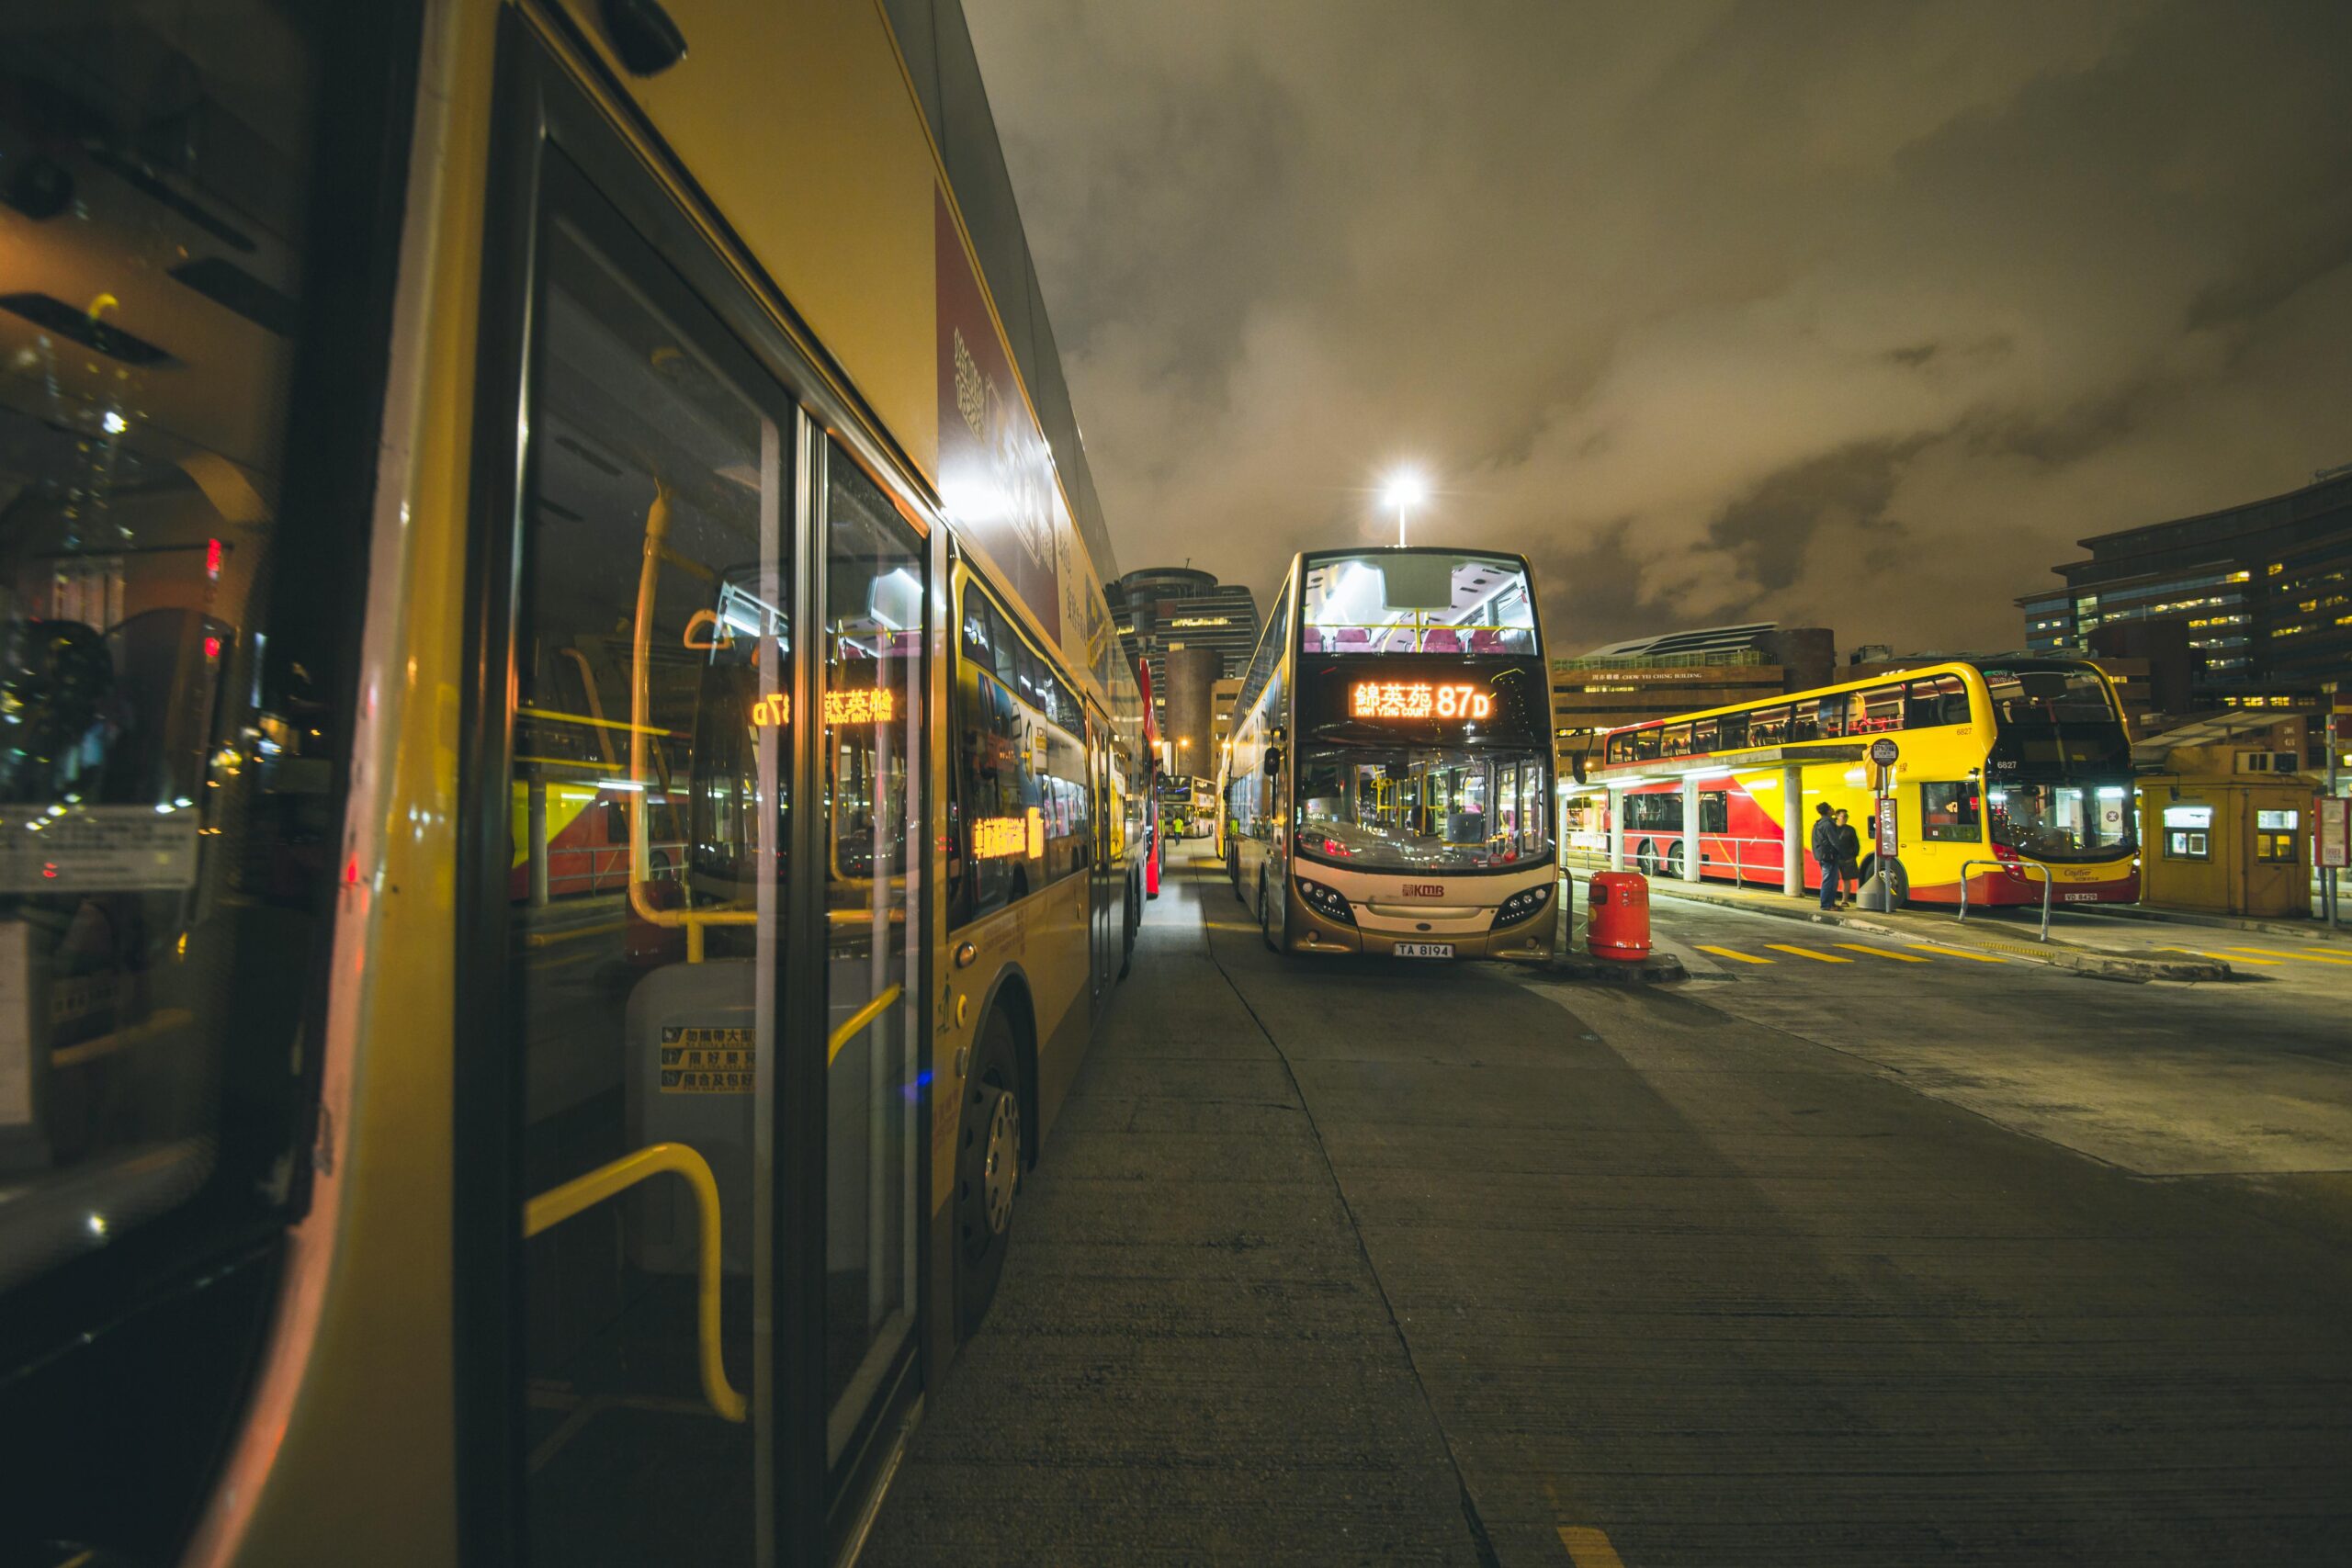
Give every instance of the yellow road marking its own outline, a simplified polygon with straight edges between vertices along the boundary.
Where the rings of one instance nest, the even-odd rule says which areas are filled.
[[[2177,953],[2211,959],[2221,962],[2263,966],[2277,966],[2278,961],[2264,958],[2245,957],[2234,957],[2223,953],[2188,949],[2184,947],[2163,947],[2152,951]]]
[[[1832,944],[1846,950],[1871,954],[1879,957],[1894,961],[1911,963],[1929,963],[1929,959],[1877,948],[1864,944],[1840,943]]]
[[[1623,1562],[1603,1530],[1589,1527],[1562,1525],[1557,1527],[1559,1538],[1576,1568],[1624,1568]]]
[[[1924,943],[1913,943],[1914,947],[1920,951],[1990,964],[2005,964],[2008,960],[1997,956]]]
[[[2352,964],[2352,958],[2335,955],[2293,953],[2281,950],[2245,948],[2231,948],[2224,951],[2233,953],[2254,953],[2327,964]]]
[[[1769,943],[1765,945],[1772,950],[1800,955],[1821,962],[1838,964],[1852,963],[1850,959],[1788,944]]]
[[[1769,965],[1775,961],[1751,955],[1724,948],[1704,944],[1694,944],[1697,950],[1746,964]]]

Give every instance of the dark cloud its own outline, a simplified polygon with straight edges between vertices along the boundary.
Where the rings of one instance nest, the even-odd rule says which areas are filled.
[[[2352,60],[2352,6],[2159,0],[1567,6],[1546,0],[1121,3],[1110,0],[967,0],[1113,533],[1126,565],[1185,558],[1266,590],[1294,549],[1394,534],[1374,493],[1386,468],[1416,460],[1439,485],[1418,538],[1518,545],[1539,562],[1555,646],[1570,650],[1641,631],[1754,615],[1834,625],[1846,641],[1978,647],[2017,640],[2013,596],[2041,585],[2080,536],[2274,493],[2352,456],[2352,155],[2342,88]]]

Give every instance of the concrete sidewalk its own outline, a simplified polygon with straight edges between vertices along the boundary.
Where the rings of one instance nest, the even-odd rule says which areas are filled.
[[[2040,963],[2106,978],[2211,983],[2233,979],[2232,966],[2221,959],[2154,953],[2131,950],[2145,934],[2132,932],[2121,946],[2101,939],[2117,933],[2085,931],[2073,922],[2063,925],[2053,918],[2052,941],[2038,940],[2038,916],[2025,927],[1997,912],[1973,913],[1963,922],[1953,913],[1914,908],[1898,911],[1821,910],[1811,896],[1796,899],[1780,892],[1657,879],[1651,884],[1653,900],[1677,899],[1846,929],[1888,938],[1963,947]]]

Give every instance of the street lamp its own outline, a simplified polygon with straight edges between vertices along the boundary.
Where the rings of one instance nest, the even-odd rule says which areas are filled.
[[[1385,494],[1385,502],[1396,507],[1398,520],[1398,547],[1405,547],[1407,541],[1407,511],[1409,506],[1419,504],[1427,499],[1426,486],[1419,474],[1409,469],[1400,470],[1390,478]]]

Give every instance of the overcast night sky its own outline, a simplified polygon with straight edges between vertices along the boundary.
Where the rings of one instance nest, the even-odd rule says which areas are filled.
[[[2352,4],[2317,3],[1589,4],[1364,0],[966,0],[970,22],[1122,567],[1193,562],[1267,593],[1295,548],[1394,536],[1374,492],[1382,473],[1409,459],[1439,488],[1414,538],[1521,547],[1537,558],[1556,652],[1648,631],[1765,616],[1912,649],[2017,646],[2016,595],[2047,586],[2078,537],[2275,494],[2352,457]]]

